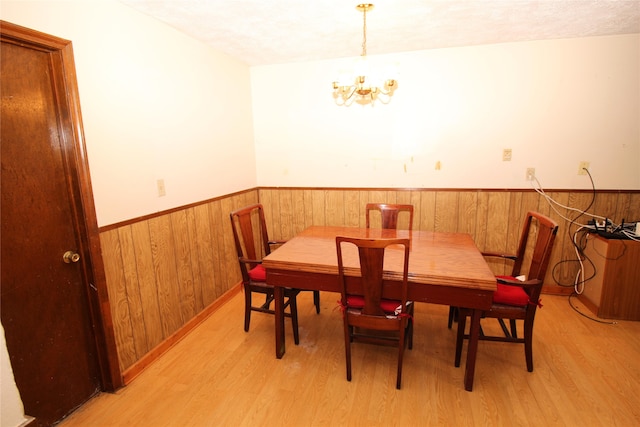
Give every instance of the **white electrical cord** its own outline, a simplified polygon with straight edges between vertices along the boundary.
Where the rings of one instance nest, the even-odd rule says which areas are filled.
[[[536,187],[532,180],[531,184],[533,188],[537,193],[541,195],[546,199],[553,210],[562,218],[571,223],[575,222],[571,219],[566,217],[555,208],[554,204],[562,208],[582,214],[587,215],[593,218],[601,219],[607,221],[608,218],[592,214],[579,209],[564,205],[556,201],[550,196],[547,195],[543,189],[541,184],[538,179],[535,177],[532,179],[537,183],[538,187]],[[589,225],[576,223],[578,225],[585,227],[589,227]]]
[[[629,231],[630,230],[624,230],[623,228],[622,232],[625,236],[631,240],[638,241],[640,241],[640,236],[638,236],[634,233]]]
[[[576,294],[582,294],[584,291],[585,278],[584,265],[582,257],[580,253],[577,241],[577,236],[580,231],[584,229],[594,230],[595,226],[577,223],[573,220],[563,215],[554,205],[558,206],[565,209],[589,216],[595,219],[602,219],[605,224],[603,228],[607,226],[607,220],[614,228],[623,227],[612,223],[608,218],[588,213],[586,211],[564,205],[554,200],[551,196],[547,195],[538,179],[534,175],[533,179],[537,184],[537,188],[532,181],[532,186],[536,192],[546,199],[550,206],[556,214],[568,222],[580,226],[573,236],[574,249],[578,261],[580,265],[579,269],[574,280],[574,289]],[[627,230],[621,229],[621,233],[631,240],[640,241],[640,237]]]
[[[574,290],[576,294],[582,294],[584,291],[585,278],[584,277],[584,266],[583,262],[582,257],[578,249],[578,245],[576,239],[579,232],[584,228],[591,228],[589,227],[580,227],[574,234],[574,249],[576,253],[576,256],[579,262],[580,266],[578,271],[574,280]],[[581,276],[581,280],[577,279]]]

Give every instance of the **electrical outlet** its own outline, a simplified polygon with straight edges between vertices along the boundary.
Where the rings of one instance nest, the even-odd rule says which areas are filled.
[[[511,161],[512,159],[512,149],[504,149],[503,152],[503,156],[502,160],[505,161]]]
[[[526,171],[526,180],[529,181],[533,181],[535,177],[535,168],[527,168]]]
[[[157,181],[157,185],[158,197],[161,197],[166,196],[166,191],[164,181],[163,179],[158,179]]]
[[[581,161],[579,164],[578,176],[579,175],[587,175],[587,170],[588,170],[590,166],[590,162],[586,161]]]

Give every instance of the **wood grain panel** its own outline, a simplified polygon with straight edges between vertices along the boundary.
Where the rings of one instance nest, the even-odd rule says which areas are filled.
[[[221,223],[221,228],[217,230],[216,237],[218,254],[216,268],[216,282],[212,284],[216,292],[216,298],[228,290],[232,284],[236,284],[241,281],[241,277],[235,245],[232,235],[231,223],[229,217],[229,213],[238,209],[257,203],[257,199],[253,198],[239,197],[222,199],[219,203],[219,210],[224,219]]]
[[[477,236],[480,239],[475,242],[482,252],[491,252],[504,253],[515,250],[508,247],[508,232],[507,234],[510,213],[509,208],[509,193],[503,192],[497,192],[483,191],[478,194],[479,205],[483,208],[477,210],[483,214],[479,217],[480,225]],[[505,266],[505,261],[495,258],[488,258],[487,262],[494,273],[499,274],[510,271],[510,265]]]
[[[392,199],[389,198],[389,192],[386,190],[371,190],[364,193],[368,193],[365,198],[367,201],[367,203],[395,203],[395,197]]]
[[[416,228],[417,229],[429,231],[435,231],[436,213],[436,191],[422,191],[420,195],[420,202],[414,216],[420,219]]]
[[[308,209],[305,209],[305,194],[304,190],[294,189],[296,190],[292,190],[291,199],[292,203],[291,210],[292,219],[291,217],[292,225],[291,230],[292,234],[286,237],[287,239],[299,233],[309,226],[306,223],[306,217],[305,213]]]
[[[411,204],[411,192],[407,191],[398,191],[396,195],[394,203],[401,204]],[[398,217],[398,222],[397,227],[400,229],[409,229],[409,220],[410,216],[405,213],[400,213]],[[415,205],[414,207],[414,223],[415,221]]]
[[[626,219],[631,221],[640,222],[640,193],[633,193],[628,195],[629,196],[629,200],[627,209],[624,213]]]
[[[395,195],[396,195],[395,202],[395,203],[400,204],[411,204],[411,192],[409,191],[405,191],[399,190],[401,191],[394,191]]]
[[[175,259],[175,248],[173,244],[171,223],[169,215],[156,217],[149,220],[149,227],[154,269],[156,281],[163,333],[165,337],[169,336],[184,324],[180,308],[179,299],[178,276]]]
[[[201,312],[206,307],[203,301],[203,287],[201,271],[201,265],[199,257],[198,242],[199,237],[196,225],[195,211],[194,206],[185,210],[187,225],[187,232],[189,236],[189,247],[191,263],[190,265],[193,282],[193,291],[194,305],[196,313]]]
[[[214,258],[213,232],[211,226],[209,211],[209,204],[204,204],[193,207],[196,233],[197,238],[196,240],[198,267],[200,273],[200,277],[203,306],[207,306],[215,300],[214,285],[216,281],[215,273]]]
[[[187,216],[187,209],[170,213],[171,224],[174,246],[174,255],[176,263],[177,275],[178,301],[180,308],[182,319],[188,320],[194,317],[200,310],[196,309],[193,281],[194,281],[193,274],[191,254],[191,235],[190,237]]]
[[[595,199],[593,193],[570,192],[567,206],[574,208],[577,211],[569,213],[568,217],[572,220],[577,218],[581,218],[581,212],[584,211],[588,212],[592,214],[596,213],[594,209]],[[549,193],[553,195],[558,193]],[[544,206],[539,209],[545,208]]]
[[[302,213],[304,220],[305,228],[313,224],[314,224],[313,217],[313,191],[309,189],[303,189],[303,198],[304,202],[302,206],[301,205],[297,211],[297,214],[300,214],[299,209],[304,209],[304,212]]]
[[[103,259],[110,261],[105,263],[105,276],[107,283],[110,302],[112,313],[116,343],[118,350],[118,357],[120,365],[123,367],[129,366],[137,360],[134,338],[131,322],[131,315],[129,311],[129,306],[126,289],[126,284],[118,234],[118,230],[112,230],[101,233],[100,237]]]
[[[364,191],[360,190],[359,193],[359,198],[360,202],[358,205],[359,212],[358,216],[359,220],[359,227],[363,228],[366,227],[366,204],[371,202],[370,199],[370,195],[368,191]]]
[[[361,220],[361,212],[363,208],[360,202],[360,192],[358,191],[349,190],[344,192],[344,225],[351,227],[359,227]]]
[[[140,289],[141,302],[148,348],[148,352],[163,341],[166,337],[163,332],[159,305],[150,235],[148,221],[143,221],[136,223],[130,225],[131,230],[132,242],[134,253],[134,258],[137,275],[137,282]]]
[[[435,231],[442,232],[455,232],[457,228],[458,219],[458,201],[459,193],[457,192],[439,191],[436,193],[435,218]]]
[[[414,206],[414,222],[413,227],[417,230],[421,229],[422,223],[422,218],[418,214],[420,210],[421,202],[421,192],[416,190],[409,192],[409,198],[407,203]]]
[[[602,194],[597,194],[593,207],[593,212],[597,212],[598,215],[613,219],[613,218],[617,218],[621,219],[622,212],[617,212],[617,206],[619,195],[618,193],[604,193]]]
[[[475,241],[478,248],[482,251],[488,251],[486,244],[487,238],[487,230],[486,225],[490,219],[489,218],[489,212],[488,199],[487,195],[483,192],[479,192],[477,196],[477,211],[476,215],[478,227],[476,228],[476,232]]]
[[[469,191],[464,191],[459,193],[458,199],[459,203],[457,219],[457,232],[466,233],[470,234],[475,239],[477,220],[476,212],[477,200],[477,192]]]
[[[486,232],[486,236],[484,250],[498,252],[505,252],[508,248],[508,228],[510,216],[509,209],[510,205],[509,201],[510,193],[501,191],[499,192],[483,192],[483,196],[487,197],[488,216],[487,221],[484,225]]]
[[[508,218],[506,226],[506,239],[505,246],[503,249],[503,253],[508,254],[513,254],[516,252],[519,242],[522,229],[522,223],[528,210],[524,206],[523,197],[523,193],[520,192],[511,194],[509,208]],[[496,274],[509,274],[512,272],[513,264],[512,262],[503,261],[503,268],[498,268],[499,263],[493,261],[496,266],[493,270]]]
[[[326,212],[325,207],[326,203],[325,196],[325,191],[321,189],[319,190],[311,190],[312,214],[312,224],[319,225],[326,225]]]
[[[273,238],[277,235],[277,239],[285,239],[289,237],[282,237],[285,236],[291,236],[295,235],[293,228],[293,218],[295,214],[293,210],[293,203],[291,190],[284,190],[280,193],[279,202],[280,211],[278,217],[274,216],[274,220],[278,222],[280,226],[277,234],[272,234],[270,231],[270,237]]]
[[[344,196],[344,191],[339,190],[333,191],[326,190],[324,198],[325,200],[325,211],[326,225],[341,225],[345,223],[344,207],[345,203]]]
[[[282,226],[280,214],[280,198],[282,198],[284,190],[276,190],[266,189],[260,192],[260,203],[262,203],[264,207],[265,219],[266,225],[270,238],[276,240],[280,239],[282,234],[280,230]],[[242,207],[250,205],[254,203],[246,203],[242,200],[225,200],[235,206],[233,210],[242,208]]]
[[[135,350],[137,358],[143,355],[150,349],[147,339],[145,326],[143,316],[143,310],[142,299],[138,282],[137,267],[136,263],[123,262],[123,270],[126,289],[126,295]],[[132,235],[130,225],[117,230],[120,246],[122,260],[135,259],[135,254]]]

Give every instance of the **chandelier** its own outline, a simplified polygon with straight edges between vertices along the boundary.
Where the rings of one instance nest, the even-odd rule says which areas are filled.
[[[374,8],[374,4],[364,3],[356,6],[357,10],[363,13],[363,33],[362,52],[355,71],[355,77],[348,81],[348,85],[338,81],[333,81],[333,96],[336,103],[341,106],[348,106],[355,102],[364,105],[371,103],[372,105],[377,99],[384,104],[389,103],[394,92],[398,85],[396,79],[385,79],[381,86],[376,86],[368,69],[367,52],[367,38],[366,36],[367,24],[366,20],[367,12]]]

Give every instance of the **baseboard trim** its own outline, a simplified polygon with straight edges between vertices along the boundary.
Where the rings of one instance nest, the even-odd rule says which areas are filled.
[[[552,285],[543,285],[542,290],[542,294],[553,295],[565,295],[567,296],[574,292],[574,288],[572,287],[568,287]]]
[[[129,384],[149,366],[186,336],[213,313],[231,299],[242,290],[242,284],[234,286],[220,297],[213,302],[202,311],[183,326],[145,355],[122,373],[124,386]]]

